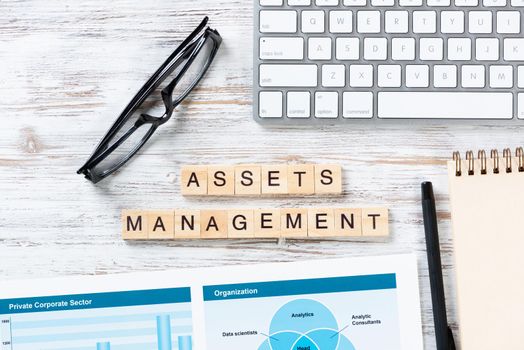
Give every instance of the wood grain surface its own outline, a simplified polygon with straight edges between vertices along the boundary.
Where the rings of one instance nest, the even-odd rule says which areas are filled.
[[[52,276],[102,274],[206,266],[248,264],[272,261],[291,261],[414,251],[419,259],[422,306],[426,349],[435,349],[429,285],[419,195],[420,181],[434,180],[438,197],[445,278],[451,323],[457,329],[453,286],[453,262],[445,162],[455,149],[461,150],[522,145],[522,128],[518,126],[488,126],[467,122],[452,125],[423,123],[413,125],[403,122],[393,126],[359,123],[355,125],[284,129],[261,127],[251,119],[252,53],[252,0],[204,0],[148,1],[56,0],[0,1],[0,279],[5,280]],[[386,241],[365,240],[343,241],[213,241],[154,243],[125,243],[120,237],[120,211],[124,208],[197,208],[331,206],[390,206],[392,236]],[[205,14],[211,17],[211,25],[224,36],[224,43],[214,64],[204,81],[134,161],[110,179],[94,186],[75,173],[127,102],[149,76],[199,22]],[[182,198],[178,184],[180,165],[195,163],[269,163],[273,162],[341,163],[344,168],[344,196],[339,198]]]

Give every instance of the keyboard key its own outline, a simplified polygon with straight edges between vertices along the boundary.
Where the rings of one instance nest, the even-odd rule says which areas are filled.
[[[449,7],[451,2],[450,0],[427,0],[427,4],[428,6],[439,7]]]
[[[478,33],[483,34],[492,33],[492,13],[489,11],[471,11],[469,14],[469,33]]]
[[[381,16],[379,11],[358,11],[357,16],[357,29],[359,33],[379,33],[381,28],[380,21],[381,23]]]
[[[490,88],[513,88],[513,66],[490,66]]]
[[[351,33],[353,29],[352,28],[353,25],[352,20],[352,15],[353,17],[352,11],[330,11],[330,33]]]
[[[367,0],[344,0],[344,6],[366,6],[367,2]]]
[[[339,4],[339,0],[316,0],[316,5],[319,6],[338,6]]]
[[[351,87],[373,87],[373,65],[350,65],[349,70],[350,74],[349,83]]]
[[[268,64],[262,64],[260,67],[260,86],[265,87],[317,87],[317,72],[318,70],[316,65],[308,64],[295,65],[287,64],[276,64],[272,65]]]
[[[322,65],[322,87],[343,87],[346,85],[345,70],[345,65]]]
[[[302,33],[324,33],[325,29],[325,16],[324,11],[302,11]]]
[[[483,5],[486,7],[502,7],[506,6],[507,2],[506,0],[483,0]]]
[[[336,38],[336,60],[358,60],[360,56],[360,47],[358,38]]]
[[[259,116],[262,118],[282,118],[283,103],[283,99],[282,101],[283,96],[282,92],[266,92],[264,91],[259,93]]]
[[[455,0],[455,5],[458,7],[474,7],[478,6],[478,0]]]
[[[457,119],[512,119],[513,115],[513,98],[511,93],[461,92],[379,92],[378,97],[378,114],[379,118],[434,118]]]
[[[516,38],[514,39],[504,39],[504,61],[524,61],[524,39],[520,38]]]
[[[338,92],[317,92],[315,95],[315,117],[318,118],[327,119],[338,118]]]
[[[524,88],[524,66],[519,66],[518,69],[518,87],[520,88]]]
[[[260,5],[263,6],[282,6],[283,4],[283,0],[260,0]]]
[[[429,87],[429,67],[426,65],[407,65],[405,75],[406,73],[406,87],[413,88],[425,88]]]
[[[386,11],[385,16],[385,29],[386,33],[408,33],[408,11]]]
[[[421,38],[419,42],[420,44],[420,59],[423,60],[435,61],[439,61],[443,59],[443,39],[439,38]]]
[[[311,0],[288,0],[288,5],[291,6],[310,6],[311,4]]]
[[[311,100],[309,92],[288,92],[287,97],[287,116],[290,118],[309,118],[310,114]]]
[[[448,41],[448,59],[451,61],[467,61],[471,60],[471,46],[472,46],[470,38],[449,38]]]
[[[332,57],[332,38],[309,38],[308,47],[308,56],[310,60],[330,60]]]
[[[518,96],[518,106],[517,117],[520,119],[524,119],[524,93],[519,93]]]
[[[414,60],[415,58],[415,38],[392,38],[392,59],[401,61]]]
[[[498,11],[497,14],[497,33],[510,34],[517,34],[521,32],[520,23],[521,17],[520,12],[516,11]]]
[[[515,7],[524,7],[524,0],[511,0],[511,5]]]
[[[297,33],[297,12],[293,11],[273,10],[264,10],[260,12],[260,33]]]
[[[343,92],[343,118],[373,118],[373,92]]]
[[[441,11],[441,32],[446,33],[453,34],[451,33],[460,34],[464,33],[465,28],[464,23],[465,16],[464,12],[460,11]]]
[[[462,87],[467,88],[481,88],[485,87],[485,67],[482,65],[463,65],[462,68]]]
[[[394,0],[371,0],[371,2],[372,6],[376,7],[389,6],[393,6],[394,4]]]
[[[302,60],[304,57],[304,38],[292,38],[264,37],[260,39],[260,59],[265,60]]]
[[[436,11],[413,11],[413,33],[436,33]]]
[[[364,38],[364,60],[386,60],[387,56],[387,38]]]
[[[378,65],[378,87],[388,88],[401,87],[401,65]]]
[[[439,88],[457,88],[457,66],[453,65],[434,65],[434,72],[433,83],[434,87]]]
[[[423,2],[422,0],[399,0],[399,5],[405,7],[415,7],[422,6]]]
[[[499,40],[496,38],[480,38],[476,40],[476,59],[480,61],[495,61],[499,59]]]

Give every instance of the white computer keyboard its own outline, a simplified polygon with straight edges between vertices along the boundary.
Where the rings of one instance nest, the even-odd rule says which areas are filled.
[[[306,124],[325,121],[333,123],[366,119],[464,119],[524,121],[524,0],[255,0],[254,91],[254,118],[263,123]]]

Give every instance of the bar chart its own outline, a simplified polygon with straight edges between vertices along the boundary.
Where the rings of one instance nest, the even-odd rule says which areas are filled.
[[[177,290],[163,290],[162,294],[156,291],[148,295],[148,292],[118,292],[119,295],[83,295],[81,300],[88,300],[85,304],[92,306],[77,308],[79,296],[63,296],[55,300],[49,298],[25,300],[0,301],[0,350],[169,350],[193,350],[192,329],[192,316],[190,298],[190,293]],[[10,314],[4,313],[5,309],[16,309],[17,304],[23,308]]]

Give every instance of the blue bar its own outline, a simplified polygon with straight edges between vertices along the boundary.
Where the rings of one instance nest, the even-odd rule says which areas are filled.
[[[190,287],[185,288],[177,288],[116,292],[89,294],[71,295],[9,299],[0,300],[0,314],[13,314],[84,309],[90,309],[144,305],[151,305],[181,303],[191,302]]]
[[[377,275],[351,276],[341,277],[312,279],[266,282],[208,286],[204,286],[203,290],[205,301],[255,298],[264,297],[284,296],[344,292],[373,290],[394,289],[397,287],[396,280],[396,274],[381,274]]]
[[[161,315],[156,317],[157,323],[157,332],[158,346],[158,350],[172,350],[171,331],[171,324],[169,315]]]
[[[190,336],[179,336],[178,339],[178,350],[192,350],[192,337]]]
[[[105,342],[101,343],[97,343],[97,350],[110,350],[110,343],[108,342]]]

